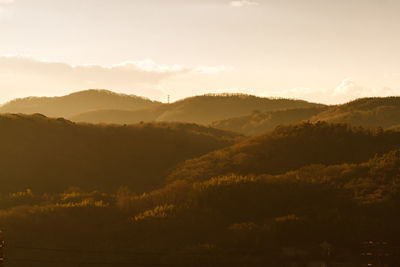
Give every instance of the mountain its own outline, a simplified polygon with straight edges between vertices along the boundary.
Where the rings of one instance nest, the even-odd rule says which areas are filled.
[[[281,124],[291,124],[300,122],[306,120],[308,120],[312,117],[326,110],[328,107],[312,107],[310,108],[301,108],[278,110],[266,112],[254,111],[250,114],[239,117],[226,119],[227,120],[216,121],[210,124],[212,127],[220,129],[232,131],[248,135],[255,135],[267,132],[273,130],[277,126]]]
[[[189,122],[203,124],[207,124],[216,121],[245,115],[250,113],[255,110],[266,111],[271,111],[280,109],[321,107],[322,105],[299,100],[263,98],[250,95],[236,94],[221,94],[219,95],[204,95],[187,98],[170,104],[166,104],[145,109],[133,111],[107,110],[92,111],[69,117],[69,119],[79,122],[104,123],[113,123],[126,124],[144,121],[172,121]]]
[[[197,181],[234,173],[239,175],[258,174],[278,174],[293,170],[312,164],[328,164],[357,163],[365,161],[377,154],[381,154],[400,147],[400,133],[393,131],[379,131],[365,130],[361,128],[353,128],[344,124],[330,124],[326,122],[311,123],[307,122],[299,124],[284,126],[278,126],[273,132],[249,138],[237,144],[212,152],[195,159],[188,160],[169,174],[169,180],[186,179],[192,181]]]
[[[49,117],[68,117],[73,115],[79,113],[102,109],[110,109],[133,110],[159,105],[160,103],[144,98],[132,95],[120,94],[105,90],[86,90],[59,97],[32,97],[16,99],[4,104],[0,108],[0,113],[16,113],[31,114],[40,113]]]
[[[51,119],[39,114],[33,115],[19,115],[9,114],[0,116],[0,157],[1,183],[0,192],[15,192],[29,188],[37,192],[52,192],[63,191],[70,187],[78,187],[89,190],[99,189],[107,191],[128,185],[132,190],[139,191],[159,186],[170,169],[180,162],[232,144],[243,137],[233,133],[200,126],[193,124],[171,123],[145,123],[127,126],[110,126],[78,124],[62,119]]]
[[[345,104],[330,107],[329,109],[314,116],[311,120],[314,121],[325,121],[335,123],[348,123],[356,126],[389,128],[400,124],[400,97],[375,97],[371,98],[363,98],[355,100]]]

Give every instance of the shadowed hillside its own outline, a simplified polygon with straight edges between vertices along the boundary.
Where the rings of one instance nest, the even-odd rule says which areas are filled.
[[[102,109],[108,109],[135,110],[158,105],[160,103],[143,98],[131,95],[119,94],[104,90],[86,90],[59,97],[32,97],[16,99],[7,103],[0,107],[0,113],[20,113],[29,114],[40,113],[50,117],[67,117],[79,113]]]
[[[371,127],[378,127],[389,128],[400,124],[400,97],[386,97],[382,98],[377,97],[373,98],[363,98],[341,105],[331,107],[325,111],[318,114],[312,118],[312,121],[322,121],[320,120],[336,123],[348,123],[356,126]]]
[[[249,95],[229,94],[224,95],[207,95],[191,97],[169,104],[165,104],[161,106],[157,106],[146,109],[134,111],[101,110],[84,113],[72,116],[68,119],[79,122],[106,123],[118,123],[123,124],[134,123],[142,121],[175,121],[207,124],[217,120],[227,119],[233,117],[242,116],[250,113],[255,110],[266,111],[271,111],[280,109],[321,107],[321,105],[299,100],[263,98]]]
[[[251,114],[239,117],[218,121],[211,123],[211,126],[215,128],[232,131],[248,135],[254,135],[264,133],[272,130],[277,126],[283,124],[288,124],[297,123],[309,119],[313,116],[327,109],[326,107],[314,107],[310,108],[302,108],[279,110],[267,112],[254,111]]]
[[[400,133],[389,131],[370,131],[359,128],[352,128],[344,124],[330,124],[323,121],[315,124],[309,123],[277,127],[272,133],[262,135],[247,139],[240,143],[234,145],[185,162],[171,173],[169,177],[171,180],[184,179],[195,181],[232,173],[244,175],[265,173],[272,174],[277,174],[296,169],[311,164],[325,164],[356,163],[365,161],[377,154],[385,153],[392,149],[400,147]]]
[[[41,115],[1,115],[0,120],[0,164],[2,185],[0,191],[9,192],[30,188],[36,191],[45,192],[60,191],[72,186],[81,187],[85,189],[93,189],[112,190],[124,185],[130,186],[134,190],[141,191],[146,188],[153,188],[161,184],[168,170],[178,163],[186,159],[196,157],[208,152],[231,144],[241,137],[232,133],[192,124],[172,123],[154,123],[125,126],[108,126],[76,124],[63,119],[50,119]]]

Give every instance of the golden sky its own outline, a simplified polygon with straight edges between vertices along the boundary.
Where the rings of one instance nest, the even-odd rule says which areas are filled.
[[[0,102],[23,96],[61,95],[89,88],[102,88],[166,101],[168,94],[174,100],[193,95],[215,92],[240,92],[264,96],[299,98],[324,103],[341,103],[358,97],[396,95],[400,94],[400,0],[156,0],[0,0]]]

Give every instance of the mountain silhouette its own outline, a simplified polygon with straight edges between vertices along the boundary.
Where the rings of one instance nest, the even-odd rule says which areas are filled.
[[[94,110],[105,109],[110,109],[133,110],[159,105],[161,103],[133,95],[119,94],[105,90],[93,90],[86,90],[59,97],[29,97],[16,99],[4,104],[0,108],[0,113],[15,113],[32,114],[39,113],[49,117],[63,117],[65,118],[75,114]]]
[[[264,111],[271,111],[280,109],[321,107],[322,105],[308,102],[301,100],[262,98],[250,95],[238,94],[217,94],[213,95],[206,95],[191,97],[169,104],[165,104],[139,110],[131,111],[115,110],[101,110],[86,112],[69,117],[70,120],[80,122],[103,123],[114,123],[125,124],[134,123],[142,121],[172,121],[189,122],[203,124],[208,124],[214,121],[221,120],[246,115],[255,110]]]

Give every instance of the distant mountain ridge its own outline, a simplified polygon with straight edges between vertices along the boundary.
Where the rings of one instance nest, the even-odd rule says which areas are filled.
[[[110,109],[133,110],[159,105],[161,103],[144,98],[132,95],[120,94],[105,90],[90,89],[90,90],[81,91],[58,97],[33,97],[21,98],[10,101],[0,106],[0,113],[15,113],[32,114],[39,113],[49,117],[62,117],[66,118],[75,114],[85,112],[102,109]]]
[[[322,107],[323,105],[300,100],[264,98],[250,95],[238,94],[217,94],[215,95],[206,95],[190,97],[170,104],[165,104],[139,110],[130,111],[114,110],[100,110],[83,113],[69,117],[69,119],[79,122],[104,123],[114,123],[125,124],[134,123],[142,121],[177,121],[204,124],[208,124],[214,121],[226,119],[239,116],[247,115],[255,110],[266,111],[271,111],[281,109]]]
[[[400,97],[380,97],[362,98],[343,104],[330,106],[309,102],[302,100],[274,98],[266,98],[243,94],[211,94],[189,97],[170,104],[163,103],[132,95],[120,94],[105,90],[97,90],[91,89],[59,97],[32,97],[16,99],[0,106],[0,113],[13,113],[32,114],[39,113],[49,117],[62,117],[75,122],[115,124],[133,124],[141,122],[161,121],[194,123],[206,125],[210,125],[215,128],[251,135],[261,134],[273,130],[277,125],[296,123],[308,120],[312,122],[325,121],[333,123],[346,123],[356,126],[361,126],[371,128],[381,127],[387,129],[398,129],[400,124]]]

